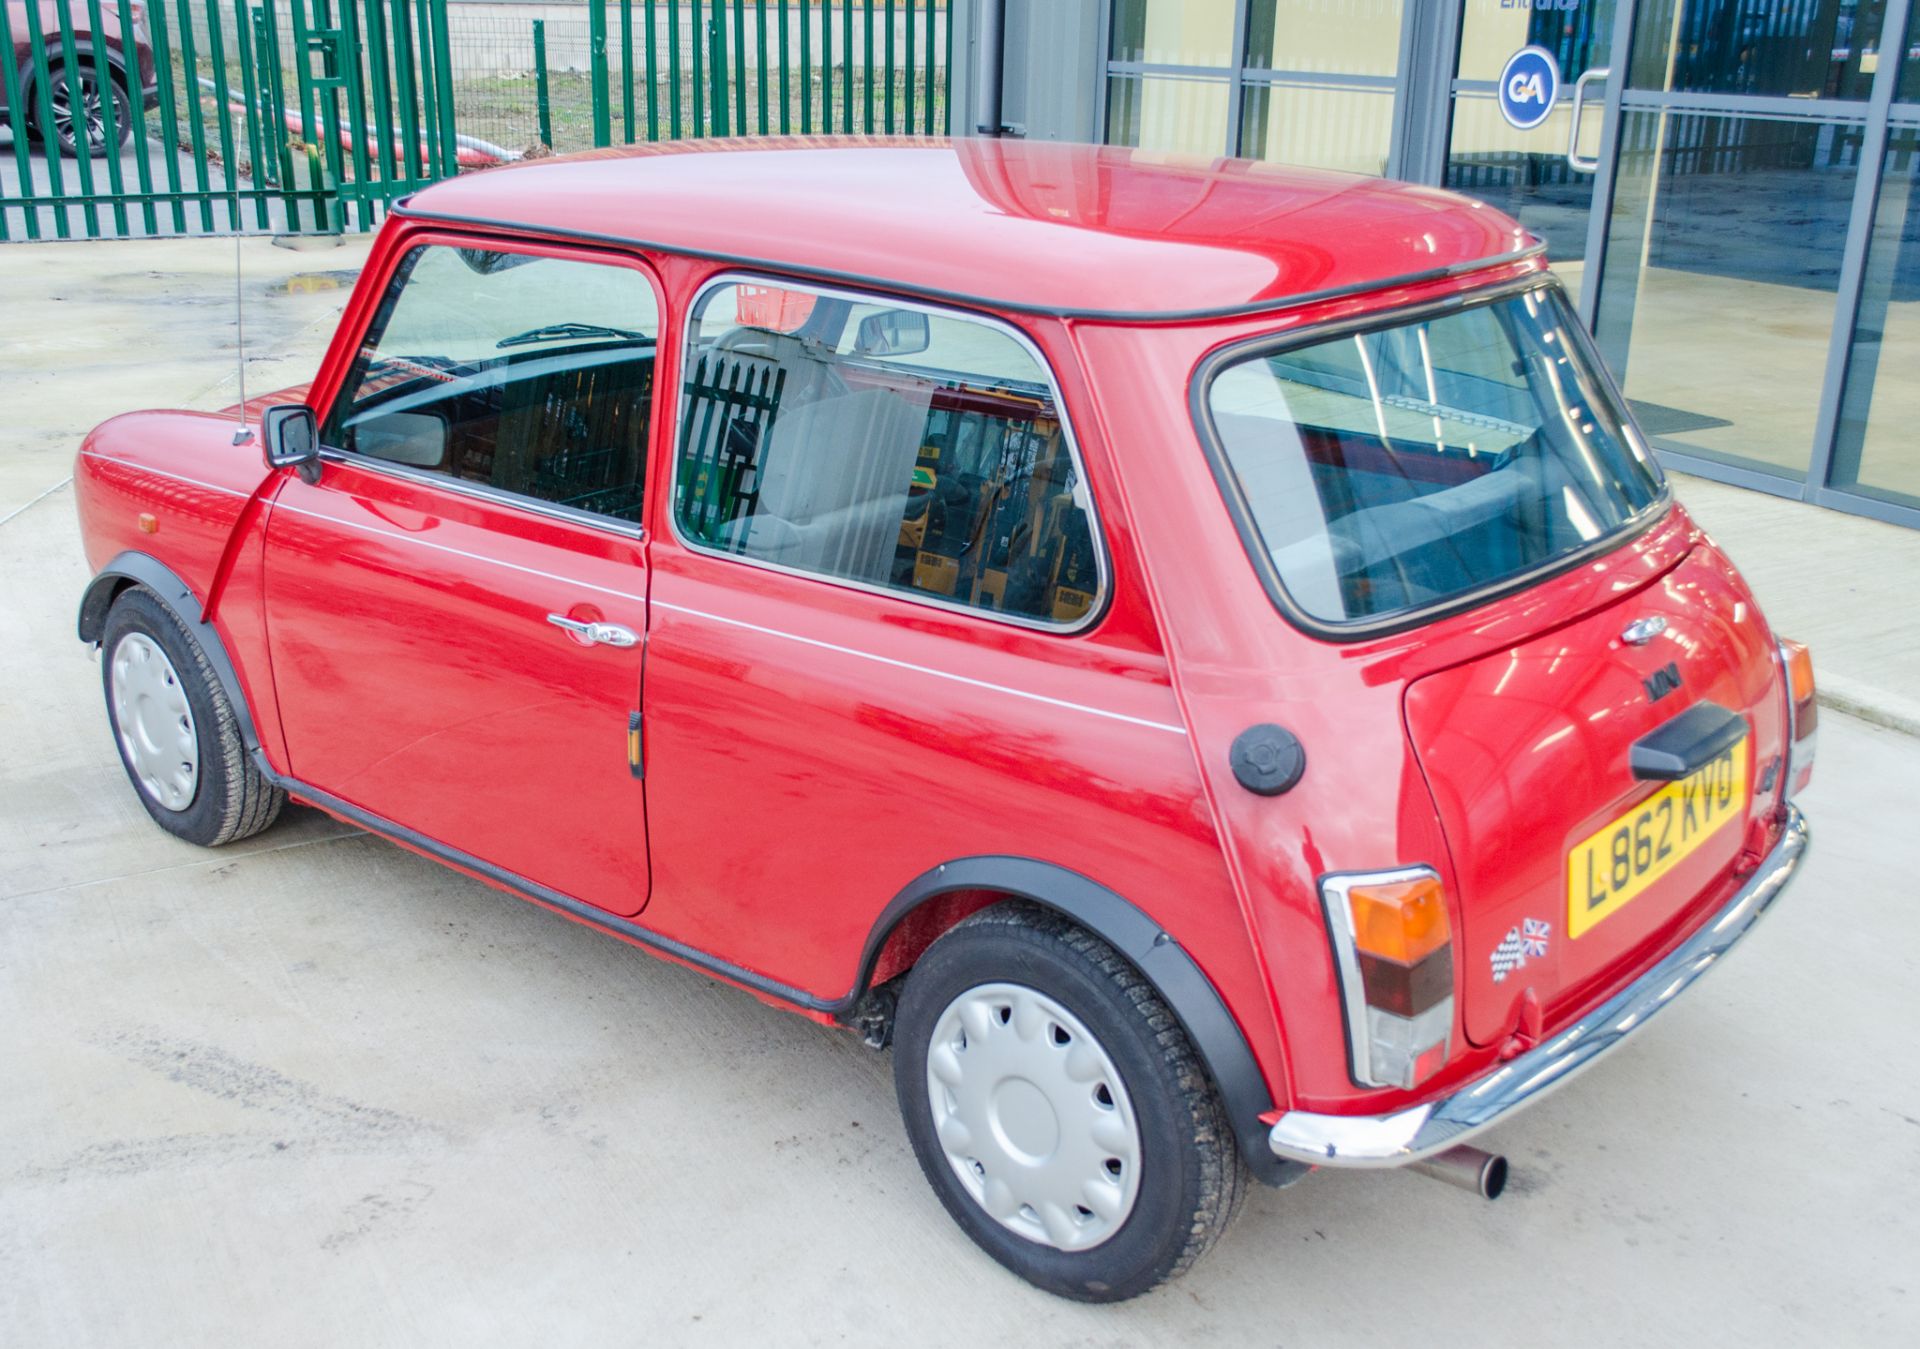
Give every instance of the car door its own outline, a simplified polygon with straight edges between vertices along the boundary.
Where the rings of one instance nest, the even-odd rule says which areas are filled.
[[[323,450],[316,482],[289,475],[270,504],[264,572],[269,641],[290,770],[298,781],[417,836],[422,847],[484,872],[495,869],[621,916],[639,912],[649,894],[646,825],[637,729],[647,616],[647,540],[639,522],[653,425],[653,378],[660,306],[654,275],[639,261],[544,245],[507,246],[444,235],[402,253],[337,394],[319,411]]]

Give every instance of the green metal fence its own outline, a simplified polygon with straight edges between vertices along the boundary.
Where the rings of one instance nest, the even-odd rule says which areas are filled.
[[[445,0],[152,0],[144,7],[108,0],[27,0],[24,34],[0,6],[0,53],[24,48],[27,59],[2,71],[11,154],[0,154],[0,239],[265,230],[296,233],[370,226],[390,199],[457,170]]]
[[[28,0],[24,9],[0,3],[0,51],[25,53],[0,67],[0,240],[254,231],[327,232],[371,227],[394,198],[451,174],[525,157],[609,145],[690,137],[796,134],[945,134],[950,37],[946,0],[581,0],[546,4],[538,20],[469,0]]]

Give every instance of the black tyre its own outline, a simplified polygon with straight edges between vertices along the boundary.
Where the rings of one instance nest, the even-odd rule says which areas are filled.
[[[929,1182],[959,1225],[996,1260],[1038,1287],[1073,1299],[1108,1303],[1138,1296],[1190,1267],[1226,1230],[1247,1180],[1225,1113],[1185,1031],[1153,989],[1113,947],[1050,911],[1021,903],[983,909],[931,946],[908,976],[894,1023],[895,1084],[909,1137]]]
[[[180,621],[146,588],[134,585],[114,600],[102,634],[102,679],[110,724],[125,769],[149,815],[166,830],[192,843],[213,847],[257,834],[273,823],[285,801],[284,793],[265,779],[245,749],[234,709],[200,646]]]
[[[67,65],[59,62],[49,67],[46,93],[52,120],[52,136],[42,121],[40,96],[36,89],[22,90],[28,105],[34,136],[43,143],[56,142],[62,155],[80,157],[84,134],[86,154],[95,158],[109,152],[105,106],[111,98],[115,152],[129,140],[132,124],[132,105],[121,72],[110,68],[103,80],[91,62],[75,61],[70,79]]]

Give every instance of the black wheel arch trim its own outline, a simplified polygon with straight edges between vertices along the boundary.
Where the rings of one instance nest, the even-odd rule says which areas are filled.
[[[1186,950],[1152,918],[1124,897],[1086,876],[1055,864],[1014,856],[976,856],[945,863],[922,874],[900,891],[881,913],[870,931],[854,988],[845,1003],[850,1009],[866,993],[884,944],[901,922],[922,904],[957,891],[987,891],[1031,901],[1062,914],[1111,944],[1137,968],[1176,1015],[1212,1076],[1233,1127],[1240,1152],[1254,1175],[1268,1185],[1286,1185],[1312,1168],[1276,1157],[1268,1144],[1268,1128],[1258,1118],[1275,1104],[1251,1048],[1216,988]]]
[[[236,718],[246,750],[259,757],[260,740],[235,667],[215,626],[204,618],[201,598],[170,567],[151,555],[130,550],[118,554],[96,574],[83,593],[77,617],[77,630],[80,641],[98,645],[103,637],[108,612],[120,593],[131,584],[139,584],[151,592],[193,635],[219,679]]]

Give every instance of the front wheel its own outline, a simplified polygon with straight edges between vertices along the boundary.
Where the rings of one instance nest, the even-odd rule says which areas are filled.
[[[165,829],[188,842],[212,847],[254,835],[272,824],[286,800],[283,792],[265,778],[246,751],[236,713],[209,661],[187,628],[148,589],[135,585],[114,600],[102,632],[103,685],[110,723],[126,771],[150,816]]]
[[[909,1137],[929,1181],[961,1228],[999,1262],[1042,1289],[1079,1300],[1106,1302],[1132,1298],[1185,1271],[1225,1231],[1247,1181],[1225,1113],[1182,1026],[1148,983],[1113,947],[1050,911],[1019,903],[986,909],[957,926],[929,949],[907,978],[895,1021],[895,1083]]]

